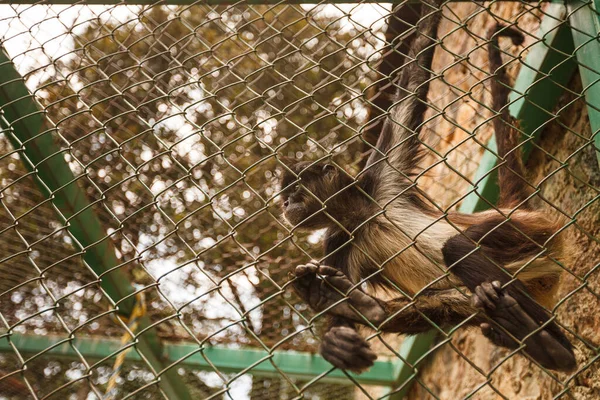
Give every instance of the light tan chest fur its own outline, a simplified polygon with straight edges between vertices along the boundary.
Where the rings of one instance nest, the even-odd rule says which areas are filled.
[[[349,272],[351,279],[356,282],[367,274],[374,273],[378,271],[407,294],[412,295],[426,287],[445,288],[457,283],[454,277],[450,276],[443,260],[442,247],[447,240],[459,232],[444,219],[437,220],[413,210],[404,209],[388,212],[362,228],[360,234],[355,237],[349,256],[350,260],[349,265],[354,266]]]

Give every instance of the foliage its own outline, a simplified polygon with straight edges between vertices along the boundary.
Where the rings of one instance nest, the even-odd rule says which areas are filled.
[[[138,13],[111,15],[112,9],[76,24],[64,33],[69,49],[61,56],[21,72],[36,86],[35,94],[46,115],[45,129],[51,132],[101,220],[122,264],[134,284],[144,287],[153,321],[163,321],[157,328],[163,337],[190,340],[190,332],[197,340],[271,347],[283,339],[278,348],[314,349],[315,340],[305,330],[311,313],[282,287],[291,266],[321,255],[317,239],[290,230],[279,217],[277,177],[283,167],[277,157],[284,156],[314,160],[332,154],[336,163],[355,171],[364,149],[359,128],[368,118],[364,91],[375,78],[373,53],[381,40],[342,15],[322,12],[321,6],[307,11],[298,6],[211,7],[200,5],[186,8],[159,6],[143,9]],[[1,244],[11,253],[26,250],[15,262],[22,266],[12,282],[3,283],[13,299],[0,310],[11,325],[19,322],[16,332],[52,332],[62,335],[75,329],[81,334],[121,335],[123,331],[111,317],[99,317],[109,306],[98,290],[97,278],[85,268],[67,231],[15,156],[4,156],[0,163],[4,212],[0,217],[3,226],[18,224],[22,240],[10,229],[0,235]],[[0,136],[0,154],[11,154],[7,139]],[[183,324],[168,318],[179,311]],[[27,277],[34,277],[30,284],[20,285]],[[37,268],[46,272],[41,280]]]

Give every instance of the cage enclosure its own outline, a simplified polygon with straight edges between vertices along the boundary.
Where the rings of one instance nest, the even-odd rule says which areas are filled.
[[[502,399],[600,398],[599,342],[600,192],[600,17],[598,0],[555,2],[513,1],[457,1],[436,3],[441,13],[424,122],[418,136],[423,154],[410,186],[444,216],[456,211],[468,214],[489,209],[498,212],[498,170],[503,164],[492,126],[499,113],[493,109],[490,88],[497,75],[489,70],[487,31],[499,22],[524,34],[521,46],[501,38],[500,50],[512,87],[508,108],[521,138],[514,151],[522,155],[534,205],[562,221],[557,233],[569,238],[574,249],[568,261],[553,260],[563,273],[550,313],[573,345],[578,366],[571,374],[551,371],[525,355],[524,339],[514,350],[494,346],[466,320],[448,327],[432,322],[428,332],[410,337],[386,332],[379,325],[360,331],[379,358],[362,375],[335,368],[318,354],[328,313],[314,311],[291,290],[295,266],[328,257],[322,245],[325,231],[307,232],[283,220],[281,176],[289,166],[283,160],[328,161],[357,180],[376,144],[386,118],[396,105],[400,73],[414,61],[409,54],[424,3],[409,1],[390,3],[247,0],[86,2],[24,0],[0,5],[0,328],[0,399],[403,399]],[[410,245],[389,257],[400,257],[431,229],[429,225],[410,237]],[[414,308],[422,292],[377,294],[408,299]],[[363,290],[370,282],[366,276],[355,289]]]

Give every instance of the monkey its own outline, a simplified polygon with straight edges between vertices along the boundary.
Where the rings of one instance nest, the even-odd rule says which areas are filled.
[[[562,269],[555,260],[567,260],[570,244],[560,235],[561,221],[530,205],[534,190],[526,181],[519,145],[519,134],[508,112],[509,83],[499,50],[498,37],[509,37],[516,46],[522,44],[525,38],[517,29],[497,24],[488,33],[489,72],[496,75],[491,81],[493,124],[500,160],[498,178],[500,192],[497,208],[473,214],[437,210],[418,189],[413,180],[422,157],[419,135],[427,108],[427,96],[432,75],[431,69],[441,11],[424,2],[406,64],[400,70],[398,95],[384,123],[376,145],[371,151],[363,170],[355,177],[332,163],[283,160],[284,167],[280,180],[283,216],[296,230],[325,230],[324,243],[325,257],[321,263],[313,262],[295,267],[290,284],[304,301],[317,312],[326,314],[330,320],[319,349],[322,356],[336,367],[359,373],[372,366],[377,356],[357,330],[361,325],[383,332],[412,335],[432,330],[432,322],[440,327],[475,326],[495,345],[523,352],[544,368],[567,372],[577,367],[573,347],[545,307],[552,307]]]

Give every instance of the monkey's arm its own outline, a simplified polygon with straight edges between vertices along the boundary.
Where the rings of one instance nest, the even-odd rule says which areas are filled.
[[[427,109],[427,95],[431,78],[431,66],[436,43],[437,34],[441,13],[437,5],[428,4],[423,2],[419,21],[416,26],[415,37],[410,46],[406,64],[400,67],[400,74],[397,100],[390,109],[389,116],[385,121],[376,145],[367,161],[364,171],[364,180],[370,183],[370,188],[376,200],[382,204],[399,193],[410,184],[407,177],[412,175],[419,158],[421,146],[419,138],[419,132],[423,124],[425,113]]]
[[[412,300],[405,297],[384,301],[375,298],[365,293],[353,284],[340,270],[327,266],[319,266],[312,263],[296,267],[296,276],[293,285],[297,293],[317,312],[325,312],[330,315],[365,325],[369,324],[383,331],[407,334],[414,334],[428,331],[433,327],[432,323],[442,326],[455,325],[467,319],[477,313],[477,309],[471,305],[468,297],[456,289],[441,290],[427,289],[422,292]],[[481,322],[480,316],[469,320],[469,324]]]

